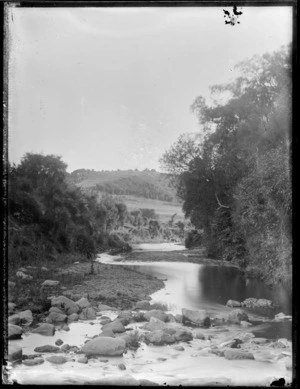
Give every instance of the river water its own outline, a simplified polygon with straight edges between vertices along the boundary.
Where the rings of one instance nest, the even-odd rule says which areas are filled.
[[[91,359],[87,365],[76,362],[76,354],[64,365],[54,365],[48,362],[38,366],[18,365],[11,370],[11,378],[22,384],[80,384],[112,379],[122,384],[128,379],[148,379],[161,385],[206,385],[208,384],[268,386],[273,380],[283,377],[290,383],[292,373],[285,368],[284,358],[278,359],[273,355],[271,359],[261,354],[254,360],[228,360],[206,352],[203,342],[210,346],[210,341],[194,340],[188,344],[183,342],[184,352],[175,351],[173,346],[153,346],[144,344],[135,352],[128,352],[122,357],[104,357],[109,362],[105,363],[98,359]],[[100,254],[97,261],[104,263],[129,266],[164,280],[165,287],[151,296],[153,301],[167,304],[170,313],[180,313],[181,308],[201,309],[205,308],[210,313],[227,313],[231,310],[225,306],[227,299],[243,300],[248,297],[267,298],[277,301],[281,305],[279,310],[289,315],[291,308],[289,297],[283,290],[271,290],[258,281],[246,279],[236,268],[202,265],[193,263],[165,262],[114,262],[123,257]],[[37,334],[27,334],[20,340],[13,341],[23,348],[23,353],[30,354],[37,345],[48,344],[54,345],[58,338],[69,344],[81,346],[85,340],[100,332],[98,318],[94,321],[71,323],[69,333],[58,329],[53,337],[44,337]],[[258,317],[256,325],[244,331],[250,331],[258,337],[291,338],[291,323],[276,323],[269,317]],[[231,325],[220,329],[216,328],[201,329],[206,336],[211,335],[220,341],[231,338],[242,329],[238,326]],[[184,247],[176,244],[135,245],[134,250],[168,251],[177,250],[184,251]],[[118,368],[118,363],[124,363],[127,371],[121,372]],[[114,319],[116,312],[101,312]],[[140,323],[133,323],[132,329],[139,328]]]

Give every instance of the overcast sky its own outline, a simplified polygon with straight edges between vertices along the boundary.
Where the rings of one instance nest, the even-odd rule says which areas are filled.
[[[292,41],[292,7],[243,7],[239,22],[234,26],[224,24],[223,8],[188,7],[182,8],[126,8],[11,8],[9,12],[10,49],[9,62],[9,161],[17,163],[26,152],[61,155],[70,172],[80,168],[102,170],[159,168],[159,158],[176,140],[181,133],[200,131],[196,118],[190,111],[190,106],[198,95],[209,96],[209,86],[228,81],[236,76],[234,64],[253,55],[273,51]]]

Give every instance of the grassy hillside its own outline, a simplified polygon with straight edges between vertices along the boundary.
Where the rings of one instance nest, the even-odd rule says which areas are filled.
[[[132,196],[155,200],[160,200],[166,202],[171,202],[178,203],[175,192],[169,183],[167,175],[151,170],[147,169],[143,171],[133,170],[119,171],[97,171],[85,169],[80,169],[72,172],[68,178],[71,182],[83,188],[90,189],[94,189],[100,192],[108,193],[113,195]]]

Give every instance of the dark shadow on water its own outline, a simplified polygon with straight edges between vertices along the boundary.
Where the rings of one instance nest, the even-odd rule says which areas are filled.
[[[286,314],[291,314],[292,309],[291,302],[291,295],[282,288],[272,289],[259,280],[251,279],[246,278],[242,272],[238,269],[233,267],[204,266],[199,269],[198,278],[202,288],[202,299],[214,303],[225,304],[229,299],[236,300],[240,302],[250,297],[257,298],[262,298],[271,300],[278,305],[278,309]]]

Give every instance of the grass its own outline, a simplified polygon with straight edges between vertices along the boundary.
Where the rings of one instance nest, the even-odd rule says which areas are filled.
[[[142,198],[134,196],[117,196],[122,198],[127,207],[129,211],[142,208],[154,209],[156,214],[159,216],[159,220],[165,222],[169,220],[175,214],[176,214],[174,222],[179,220],[184,221],[184,216],[181,205],[179,204],[157,200]]]

